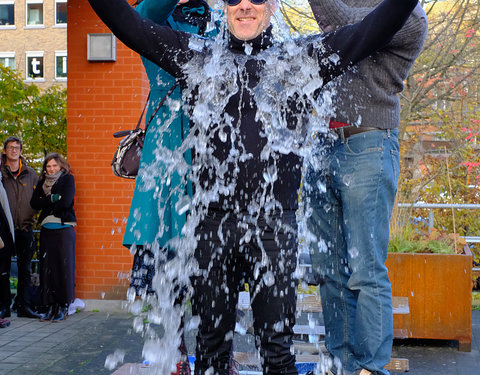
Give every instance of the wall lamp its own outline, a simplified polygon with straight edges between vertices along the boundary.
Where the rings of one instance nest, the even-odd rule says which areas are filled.
[[[116,39],[114,35],[110,33],[88,33],[87,36],[87,60],[91,62],[116,62]]]

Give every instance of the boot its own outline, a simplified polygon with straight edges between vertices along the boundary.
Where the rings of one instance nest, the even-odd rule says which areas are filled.
[[[58,306],[57,304],[58,309],[57,309],[56,313],[52,319],[52,322],[56,322],[61,321],[66,319],[68,312],[67,307],[65,306]]]
[[[51,321],[54,316],[55,316],[56,312],[56,305],[54,304],[52,304],[48,306],[47,312],[41,315],[40,320],[41,322]]]
[[[12,316],[11,315],[10,308],[1,308],[0,311],[0,319],[4,319],[4,318]]]
[[[25,306],[18,307],[17,312],[17,316],[20,317],[28,318],[37,319],[41,318],[41,314],[39,314],[33,311],[30,307],[25,305]]]

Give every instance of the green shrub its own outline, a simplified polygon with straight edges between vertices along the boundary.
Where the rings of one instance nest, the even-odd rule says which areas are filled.
[[[389,251],[399,253],[424,253],[447,254],[451,254],[462,253],[463,248],[466,244],[465,240],[456,234],[442,233],[434,228],[429,232],[420,231],[411,226],[392,232],[389,243]]]

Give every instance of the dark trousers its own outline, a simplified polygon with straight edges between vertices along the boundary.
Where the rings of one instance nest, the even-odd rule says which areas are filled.
[[[155,273],[155,261],[153,253],[149,247],[141,245],[136,245],[136,250],[134,257],[131,274],[130,287],[135,289],[136,295],[139,296],[146,294],[154,294],[152,283]]]
[[[42,303],[45,305],[57,304],[61,306],[67,306],[74,301],[75,251],[76,236],[74,228],[70,227],[58,229],[47,229],[42,226],[40,234],[40,278]]]
[[[7,246],[0,250],[0,309],[9,309],[11,302],[10,283],[9,278],[10,274],[11,260],[12,253],[10,248]]]
[[[15,246],[17,258],[18,276],[18,280],[17,295],[15,299],[17,308],[20,308],[24,306],[30,306],[31,303],[29,290],[31,283],[31,262],[35,250],[33,230],[30,226],[27,230],[15,230]]]
[[[192,303],[193,314],[201,317],[197,339],[195,370],[196,375],[205,374],[208,368],[213,367],[215,374],[228,374],[228,370],[236,318],[236,309],[239,292],[243,290],[246,282],[250,285],[256,344],[263,359],[264,374],[296,374],[295,357],[290,351],[295,321],[296,289],[297,282],[292,275],[296,266],[297,242],[295,213],[290,211],[269,219],[262,217],[254,221],[247,215],[230,214],[220,211],[211,211],[197,229],[200,239],[195,255],[199,265],[199,275],[192,277],[193,290]]]

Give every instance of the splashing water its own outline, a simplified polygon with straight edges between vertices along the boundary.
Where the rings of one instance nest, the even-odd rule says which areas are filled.
[[[174,209],[179,214],[189,213],[180,235],[167,241],[166,246],[175,253],[175,258],[167,260],[164,251],[157,246],[152,248],[156,270],[152,285],[156,296],[142,294],[142,301],[135,300],[135,290],[129,289],[127,296],[131,311],[134,315],[134,331],[142,333],[145,339],[143,357],[151,364],[150,373],[163,375],[172,372],[180,357],[179,349],[180,337],[179,328],[186,302],[182,295],[191,289],[189,277],[198,273],[198,266],[193,256],[198,240],[195,230],[205,217],[211,203],[235,194],[238,166],[253,157],[242,144],[234,118],[225,112],[225,108],[233,96],[248,90],[257,108],[255,120],[264,126],[258,130],[266,141],[260,154],[267,167],[262,172],[261,193],[246,204],[245,232],[240,242],[245,244],[257,240],[263,255],[256,265],[254,275],[269,287],[275,284],[275,275],[269,268],[269,259],[260,241],[261,229],[258,223],[259,212],[262,208],[267,216],[283,209],[273,194],[273,185],[279,179],[277,155],[293,153],[302,159],[304,164],[318,171],[324,167],[324,142],[328,137],[328,119],[333,115],[333,107],[331,97],[334,92],[333,86],[318,92],[323,83],[318,71],[318,63],[307,54],[306,48],[288,36],[288,29],[278,21],[283,17],[277,16],[280,38],[284,45],[277,44],[253,57],[250,45],[245,46],[246,55],[236,55],[228,51],[222,31],[214,41],[192,37],[189,47],[197,51],[207,48],[212,52],[206,57],[197,55],[182,68],[188,77],[181,102],[170,98],[166,102],[172,116],[157,126],[155,160],[139,176],[142,190],[153,190],[159,198],[158,211],[160,223],[164,222],[166,201],[174,202]],[[171,126],[179,112],[180,107],[191,119],[189,132],[178,149],[172,150],[163,145],[163,139],[169,136]],[[308,204],[301,204],[298,212],[299,236],[304,239],[305,246],[314,241],[325,252],[326,244],[308,231],[303,223],[309,214]],[[257,85],[251,89],[245,76],[245,65],[248,58],[262,63],[262,74]],[[216,157],[212,139],[216,133],[223,143],[233,145],[223,161]],[[117,351],[108,361],[108,366],[124,360]],[[198,326],[198,316],[189,321],[184,329],[193,329]],[[210,175],[208,187],[201,183],[202,174],[206,170]],[[190,183],[196,188],[192,196],[185,195],[185,187]],[[184,156],[193,150],[195,155],[190,166]],[[166,229],[162,223],[158,229],[157,238],[162,238]],[[324,191],[325,185],[320,181],[314,186],[306,187]],[[288,232],[296,232],[295,228],[283,227]],[[284,322],[279,322],[275,328],[282,329]],[[135,210],[135,218],[140,219],[141,213]],[[297,112],[290,110],[293,101]]]
[[[119,363],[123,363],[125,354],[125,351],[118,349],[114,351],[114,353],[107,356],[105,363],[105,367],[110,370],[113,370]]]

